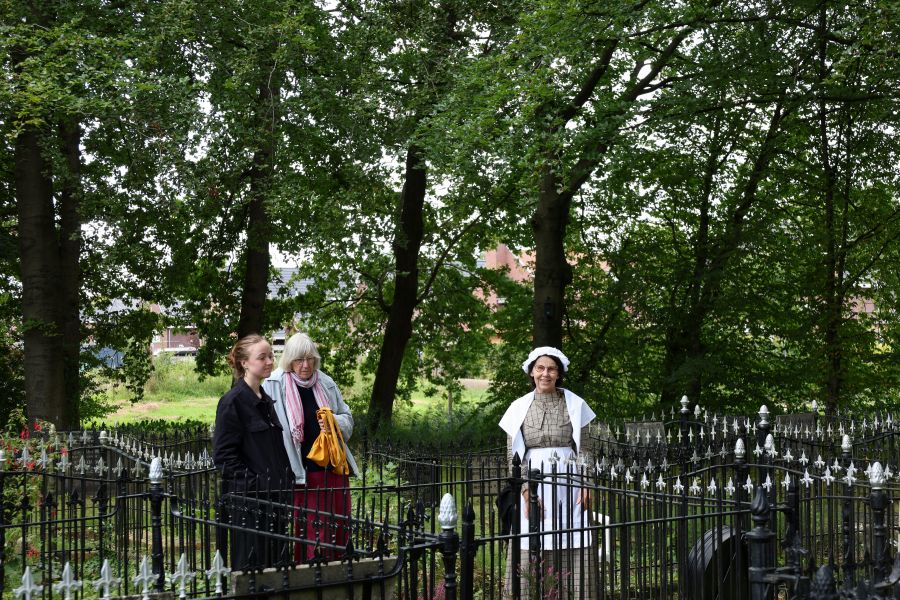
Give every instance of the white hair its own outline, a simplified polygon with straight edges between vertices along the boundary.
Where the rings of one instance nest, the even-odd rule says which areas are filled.
[[[285,371],[291,371],[291,364],[295,359],[311,356],[315,358],[313,367],[316,371],[321,367],[321,358],[316,345],[307,334],[301,332],[293,335],[286,341],[283,352],[279,361],[279,367]]]

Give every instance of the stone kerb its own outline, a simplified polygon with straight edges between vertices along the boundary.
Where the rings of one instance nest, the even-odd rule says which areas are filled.
[[[397,563],[397,557],[361,559],[352,563],[352,579],[348,580],[348,564],[341,562],[333,562],[316,567],[308,565],[302,565],[288,570],[269,568],[255,574],[255,588],[257,592],[268,590],[293,600],[343,600],[347,598],[392,598],[398,573],[391,575]],[[231,592],[235,597],[250,594],[251,573],[233,572]],[[379,586],[383,581],[384,587],[383,595]],[[286,586],[289,591],[281,592]],[[285,586],[285,574],[287,574],[287,583]],[[353,587],[351,596],[349,585]]]

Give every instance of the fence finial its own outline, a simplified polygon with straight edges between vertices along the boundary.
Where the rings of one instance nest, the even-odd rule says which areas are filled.
[[[767,454],[772,457],[777,457],[777,453],[775,447],[774,437],[771,433],[767,435],[764,444],[764,449]]]
[[[58,593],[63,592],[65,600],[70,600],[72,596],[72,590],[80,590],[82,586],[82,582],[76,580],[72,573],[71,564],[66,562],[62,573],[60,582],[53,585],[53,590]]]
[[[220,596],[223,592],[222,581],[222,577],[227,577],[231,572],[230,568],[226,567],[220,551],[217,549],[210,569],[206,571],[207,579],[215,578],[215,593]]]
[[[22,597],[26,600],[31,600],[32,596],[42,593],[43,587],[44,586],[35,584],[31,573],[30,566],[26,566],[25,570],[22,577],[22,586],[13,590],[14,594],[17,598]]]
[[[735,443],[734,454],[737,459],[744,459],[746,455],[745,443],[742,438],[738,438]]]
[[[838,596],[836,592],[836,586],[833,569],[829,565],[825,564],[820,567],[815,574],[811,586],[811,590],[813,597],[828,600],[836,599]]]
[[[194,579],[196,574],[188,569],[186,557],[184,553],[182,553],[176,566],[174,573],[170,576],[170,580],[174,587],[176,585],[179,592],[179,598],[183,599],[186,598],[186,587],[188,582]]]
[[[105,558],[100,572],[100,578],[92,583],[96,591],[103,589],[101,599],[105,600],[110,598],[110,588],[113,586],[119,586],[122,580],[112,575],[112,571],[108,559]]]
[[[142,600],[149,600],[150,587],[152,583],[156,581],[157,577],[152,571],[150,557],[146,555],[144,555],[139,568],[138,573],[132,580],[136,586],[140,587],[142,594]]]
[[[454,499],[450,493],[445,493],[440,502],[438,521],[442,529],[455,529],[457,522],[457,511]]]
[[[163,479],[163,473],[162,462],[161,458],[157,456],[153,458],[150,467],[149,476],[149,480],[151,484],[157,483],[161,483]]]
[[[843,435],[841,447],[843,452],[848,454],[852,452],[852,444],[849,434]]]
[[[883,467],[880,462],[877,461],[872,464],[870,471],[869,478],[872,489],[883,489],[884,482],[885,480]]]

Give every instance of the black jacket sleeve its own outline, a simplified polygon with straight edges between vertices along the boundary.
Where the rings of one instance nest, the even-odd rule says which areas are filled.
[[[243,434],[244,426],[238,414],[233,397],[226,396],[221,399],[217,408],[213,446],[213,459],[216,466],[223,474],[226,479],[234,479],[240,477],[244,477],[248,469],[242,453]]]

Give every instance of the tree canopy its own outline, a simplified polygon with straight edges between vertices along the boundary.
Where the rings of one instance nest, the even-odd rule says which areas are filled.
[[[89,398],[97,369],[128,383],[137,398],[152,367],[147,345],[161,326],[196,328],[204,342],[196,364],[203,374],[224,369],[222,357],[237,335],[305,329],[321,346],[326,368],[344,387],[363,377],[363,391],[350,400],[373,432],[391,422],[395,404],[422,384],[457,395],[461,376],[490,378],[493,411],[528,389],[518,365],[533,345],[559,345],[573,360],[566,384],[611,415],[672,408],[683,394],[705,406],[740,411],[767,401],[795,409],[814,399],[831,411],[852,405],[892,407],[900,400],[900,257],[898,9],[891,2],[596,2],[585,0],[386,2],[381,0],[202,2],[124,0],[120,2],[5,2],[0,5],[2,35],[0,238],[0,313],[9,333],[0,340],[13,359],[0,362],[9,386],[0,413],[24,404],[29,414],[68,426],[95,410]],[[500,243],[520,254],[533,279],[520,283],[483,266],[483,257]],[[297,268],[293,281],[278,281],[273,256],[288,257]],[[112,367],[98,358],[101,347],[124,352],[124,366]]]

